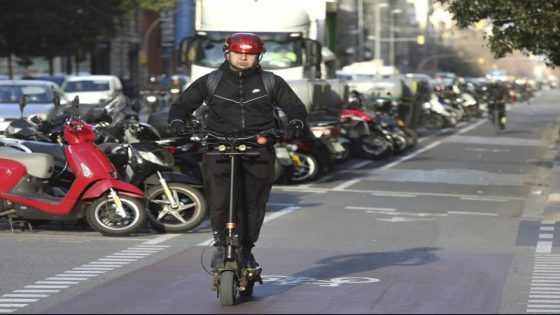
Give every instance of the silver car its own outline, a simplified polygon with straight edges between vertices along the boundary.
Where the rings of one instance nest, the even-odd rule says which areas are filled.
[[[55,117],[58,111],[62,111],[62,108],[57,108],[53,101],[56,93],[60,97],[61,105],[65,105],[67,101],[60,87],[54,82],[34,80],[2,80],[0,83],[0,135],[3,135],[9,123],[13,120],[21,118],[20,108],[19,103],[22,96],[27,94],[28,98],[28,104],[24,109],[23,116],[28,119],[35,115],[42,120],[49,120]]]

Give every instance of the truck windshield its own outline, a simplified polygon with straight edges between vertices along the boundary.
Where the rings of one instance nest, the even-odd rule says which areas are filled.
[[[301,51],[299,42],[295,41],[281,41],[267,40],[265,43],[266,51],[260,63],[263,68],[269,70],[289,68],[300,66],[302,63]],[[197,41],[195,64],[203,66],[217,68],[224,62],[224,57],[222,49],[225,39],[219,40],[204,38],[202,38]]]

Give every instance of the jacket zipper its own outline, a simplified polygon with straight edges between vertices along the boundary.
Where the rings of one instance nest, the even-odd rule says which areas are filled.
[[[243,104],[244,106],[243,95],[243,83],[242,72],[240,71],[239,70],[240,88],[240,92],[239,90],[240,95],[240,99],[241,115],[241,133],[244,134],[245,124],[244,113],[244,109]]]

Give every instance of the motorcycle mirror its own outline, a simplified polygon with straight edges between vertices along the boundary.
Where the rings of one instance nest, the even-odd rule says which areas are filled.
[[[60,96],[59,97],[58,93],[54,93],[53,98],[52,100],[55,107],[56,108],[58,109],[60,107],[61,103]]]
[[[74,107],[78,108],[79,106],[79,96],[76,95],[73,100],[72,103],[72,107]]]
[[[23,114],[24,108],[28,103],[28,96],[23,94],[20,100],[19,105],[20,110],[21,118],[23,118]]]

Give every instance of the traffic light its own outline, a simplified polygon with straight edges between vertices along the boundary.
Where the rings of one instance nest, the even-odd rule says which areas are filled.
[[[417,40],[416,40],[418,45],[424,45],[425,43],[425,36],[423,35],[419,35],[417,36]]]
[[[141,50],[140,50],[138,54],[138,60],[140,64],[146,64],[147,62],[147,55],[145,51]]]

